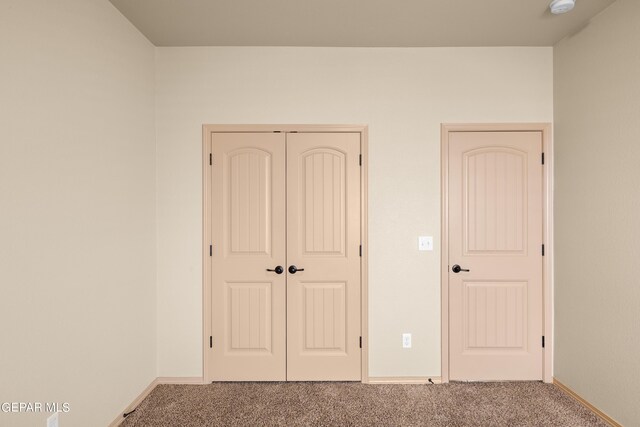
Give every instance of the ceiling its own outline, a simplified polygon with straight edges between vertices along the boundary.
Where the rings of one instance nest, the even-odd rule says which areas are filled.
[[[548,6],[551,0],[110,0],[155,46],[290,46],[411,47],[460,46],[551,46],[565,36],[581,29],[590,19],[616,0],[576,0],[576,6],[572,12],[555,16],[550,13]]]

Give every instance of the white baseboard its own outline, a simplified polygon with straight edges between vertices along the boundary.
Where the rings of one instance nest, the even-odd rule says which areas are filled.
[[[441,378],[433,376],[431,377],[424,377],[420,376],[418,377],[369,377],[368,383],[371,384],[430,384],[430,380],[435,384],[441,384]]]
[[[553,380],[553,384],[560,388],[564,392],[580,403],[591,411],[612,427],[622,427],[622,425],[616,421],[611,417],[593,405],[573,390],[567,386],[560,382],[554,377]]]
[[[158,377],[156,381],[159,384],[184,384],[188,385],[199,384],[204,384],[202,377]]]

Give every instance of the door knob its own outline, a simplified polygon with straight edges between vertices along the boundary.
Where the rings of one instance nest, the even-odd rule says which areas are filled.
[[[288,269],[289,273],[294,274],[299,271],[304,271],[304,269],[302,268],[298,268],[294,265],[291,265]]]
[[[452,270],[455,273],[464,272],[468,272],[471,270],[461,268],[458,264],[454,264],[456,265],[453,265]]]
[[[278,266],[275,267],[275,269],[266,269],[266,271],[273,272],[275,272],[277,274],[282,274],[284,271],[283,267],[278,265]]]

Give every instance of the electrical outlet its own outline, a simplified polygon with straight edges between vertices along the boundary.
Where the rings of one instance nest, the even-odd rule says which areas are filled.
[[[59,427],[59,422],[58,418],[59,414],[58,411],[47,418],[47,422],[46,427]]]
[[[403,333],[402,338],[403,349],[404,348],[411,348],[412,346],[412,338],[411,333]]]

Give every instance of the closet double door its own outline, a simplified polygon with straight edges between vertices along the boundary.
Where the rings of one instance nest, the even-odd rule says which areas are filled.
[[[207,353],[210,376],[213,381],[346,381],[361,380],[361,262],[360,133],[354,132],[245,132],[211,133],[210,259],[211,263],[210,303],[211,335]]]

